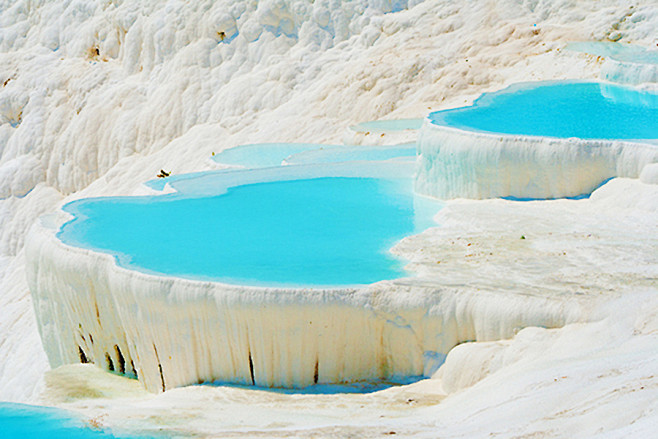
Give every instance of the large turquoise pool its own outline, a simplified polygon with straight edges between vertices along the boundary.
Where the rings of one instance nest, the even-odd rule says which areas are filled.
[[[599,139],[658,139],[658,94],[633,88],[597,82],[544,82],[533,84],[524,84],[513,86],[499,92],[485,94],[475,102],[473,106],[431,113],[428,119],[435,124],[469,130],[516,135],[526,135],[564,138]]]
[[[440,207],[438,203],[413,195],[411,179],[405,178],[324,177],[248,184],[230,187],[224,194],[199,198],[177,195],[89,199],[72,202],[63,208],[76,217],[63,226],[58,235],[61,240],[71,245],[103,251],[115,255],[119,265],[152,273],[238,284],[273,286],[315,287],[357,285],[404,276],[403,263],[388,251],[398,240],[432,225],[432,217]]]

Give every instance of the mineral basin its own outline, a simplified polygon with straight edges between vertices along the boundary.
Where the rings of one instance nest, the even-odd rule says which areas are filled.
[[[608,179],[616,177],[637,178],[645,166],[658,161],[658,93],[624,86],[595,82],[562,81],[517,84],[498,92],[483,94],[472,106],[430,113],[421,129],[417,146],[419,155],[415,186],[416,192],[441,198],[484,198],[507,197],[526,199],[546,199],[587,195]]]
[[[317,383],[337,383],[429,375],[440,365],[449,350],[462,341],[494,339],[512,336],[514,329],[524,325],[559,326],[569,319],[562,304],[539,299],[510,303],[482,296],[476,302],[453,291],[414,285],[414,281],[386,251],[399,238],[429,225],[414,222],[419,209],[426,209],[398,184],[406,179],[409,191],[415,161],[292,166],[204,174],[172,182],[175,195],[163,195],[161,201],[122,198],[76,201],[57,214],[44,217],[33,227],[26,245],[27,275],[42,341],[52,367],[89,361],[107,370],[137,378],[154,393],[181,386],[206,382],[227,382],[274,387],[302,388]],[[318,224],[330,234],[316,239],[273,236],[282,224],[264,224],[269,219],[287,223],[280,216],[285,211],[298,215],[309,215],[310,224]],[[232,227],[230,214],[248,224],[248,233],[272,241],[263,258],[254,247],[256,261],[245,261],[243,251],[221,227]],[[250,189],[261,192],[249,206],[232,206],[233,212],[220,210],[195,211],[179,203],[226,199],[229,206],[231,196]],[[337,232],[364,231],[380,221],[376,235],[385,237],[365,257],[360,246],[370,246],[357,235],[340,236],[327,221],[343,223]],[[303,192],[302,200],[280,196],[272,188],[310,181],[321,184]],[[149,239],[147,253],[178,263],[179,267],[152,265],[140,255],[129,252],[134,244],[142,248]],[[360,200],[366,191],[372,195],[364,212],[338,212],[352,193]],[[143,209],[147,226],[133,231],[132,219],[120,218],[127,208]],[[331,246],[330,259],[344,259],[342,268],[316,262],[325,244]],[[366,186],[331,192],[324,185],[332,179],[340,183],[356,181]],[[197,236],[191,238],[189,230],[172,229],[180,221],[192,222]],[[208,218],[200,219],[197,212],[217,216],[220,225],[213,226]],[[439,207],[433,202],[421,217],[431,218]],[[224,272],[223,266],[239,269],[251,262],[251,270]],[[290,253],[293,257],[291,266],[276,267]],[[240,209],[253,210],[254,218],[241,216]],[[387,225],[390,216],[411,216]],[[395,232],[382,235],[381,225]],[[302,228],[294,218],[287,225]],[[314,270],[303,266],[311,262],[317,265]],[[360,261],[374,256],[374,264]],[[305,256],[296,253],[306,245]],[[377,180],[385,181],[382,187],[372,183]],[[78,226],[78,233],[65,236]],[[264,200],[261,191],[271,192]]]
[[[61,240],[62,226],[76,220],[64,210],[41,218],[32,228],[26,240],[26,273],[42,342],[52,367],[89,361],[106,370],[138,379],[152,392],[208,382],[245,384],[269,387],[302,388],[318,384],[343,383],[433,375],[453,347],[467,341],[486,341],[512,337],[518,329],[527,326],[557,327],[583,319],[585,308],[560,298],[525,295],[504,296],[485,291],[470,292],[459,287],[442,287],[415,276],[394,271],[401,268],[393,262],[393,278],[364,285],[353,285],[365,279],[349,279],[350,285],[336,285],[335,280],[325,279],[317,286],[299,286],[308,282],[294,277],[255,285],[252,279],[212,280],[189,273],[165,274],[162,268],[139,266],[138,261],[114,251],[102,251],[93,246],[72,245]],[[406,180],[410,185],[416,161],[328,163],[200,174],[188,179],[173,180],[170,185],[176,192],[171,201],[228,195],[234,187],[271,182],[290,182],[324,178]],[[180,249],[171,235],[159,233],[153,247],[157,253],[170,253],[174,259],[192,257]],[[413,202],[414,214],[429,208],[429,217],[438,209],[435,203],[426,204]],[[349,256],[351,243],[336,235],[334,242]],[[371,217],[347,226],[357,229],[370,227]],[[209,239],[207,229],[199,226],[200,239]],[[176,222],[182,214],[195,218],[192,211],[175,213]],[[406,223],[411,231],[425,226]],[[380,215],[381,211],[370,210],[370,216]],[[397,185],[387,187],[397,193]],[[279,247],[290,245],[286,240]]]

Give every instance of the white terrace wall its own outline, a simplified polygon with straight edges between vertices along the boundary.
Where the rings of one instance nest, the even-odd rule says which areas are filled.
[[[520,328],[527,326],[557,327],[582,318],[581,306],[575,301],[518,295],[506,296],[444,288],[414,286],[414,279],[404,282],[383,282],[359,289],[311,290],[242,287],[150,275],[118,267],[111,256],[65,245],[54,234],[62,221],[49,222],[47,217],[33,227],[26,246],[28,280],[33,299],[41,337],[52,367],[87,360],[105,368],[139,378],[149,390],[156,392],[180,386],[212,381],[287,387],[304,387],[316,383],[333,383],[400,376],[431,375],[441,363],[451,348],[464,341],[509,338]]]
[[[590,193],[608,179],[616,177],[638,178],[645,166],[658,161],[658,145],[616,140],[586,140],[574,138],[567,139],[474,132],[436,125],[426,119],[419,134],[418,145],[418,164],[414,189],[419,193],[443,199],[462,198],[480,199],[501,197],[534,198],[544,199],[576,196]]]

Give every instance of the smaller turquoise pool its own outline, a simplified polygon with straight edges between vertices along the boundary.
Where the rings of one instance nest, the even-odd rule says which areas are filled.
[[[116,437],[108,433],[93,429],[64,411],[52,408],[0,402],[0,437],[5,439],[111,439]]]
[[[658,138],[658,94],[622,86],[592,82],[543,82],[513,86],[499,92],[485,94],[474,102],[473,106],[431,113],[428,119],[435,124],[469,130],[504,134],[589,139],[616,139],[641,140]]]
[[[292,165],[327,164],[359,161],[416,160],[416,145],[411,143],[385,146],[357,146],[289,143],[264,143],[243,145],[223,151],[211,157],[215,162],[228,165],[236,165],[242,168],[253,169],[277,167],[283,164]],[[157,178],[144,183],[147,187],[161,192],[167,184],[174,186],[179,182],[187,180],[193,180],[207,174],[209,172],[197,172],[199,173],[176,174],[166,178]],[[236,169],[228,169],[220,172],[240,172]]]
[[[120,265],[146,272],[194,279],[219,281],[233,284],[296,287],[326,287],[360,285],[404,276],[403,263],[388,251],[397,241],[433,225],[432,217],[441,207],[437,202],[413,195],[411,179],[360,178],[354,177],[323,177],[247,184],[231,187],[224,194],[199,198],[176,195],[89,199],[72,202],[63,208],[76,217],[63,226],[57,236],[67,244],[114,254]]]

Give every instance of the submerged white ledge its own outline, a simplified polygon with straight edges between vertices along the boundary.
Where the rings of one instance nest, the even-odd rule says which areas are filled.
[[[658,85],[658,63],[648,63],[623,61],[612,59],[606,59],[601,68],[601,79],[618,83],[636,85],[645,84]]]
[[[461,198],[481,199],[503,197],[548,199],[584,195],[590,193],[608,179],[618,177],[638,178],[645,166],[658,161],[658,146],[644,141],[610,140],[546,137],[490,133],[437,125],[426,119],[420,131],[418,142],[418,165],[414,189],[419,193],[444,199]]]

